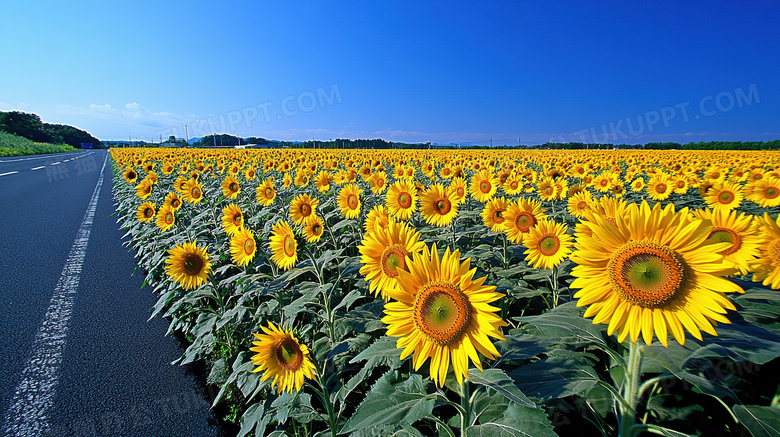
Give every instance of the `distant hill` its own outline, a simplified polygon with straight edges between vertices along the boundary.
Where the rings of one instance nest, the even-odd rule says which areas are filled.
[[[93,147],[101,147],[101,141],[85,131],[69,125],[44,123],[37,114],[14,111],[8,112],[0,112],[0,130],[29,139],[35,142],[43,143],[66,144],[80,149],[82,143],[92,143]]]

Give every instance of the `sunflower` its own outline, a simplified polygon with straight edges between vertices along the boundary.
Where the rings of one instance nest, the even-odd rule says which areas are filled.
[[[746,199],[759,205],[764,208],[780,206],[780,179],[768,177],[757,181],[746,186],[745,190],[747,194]]]
[[[292,183],[292,177],[291,177],[289,172],[287,173],[285,173],[283,179],[282,184],[283,188],[289,188]]]
[[[294,266],[297,261],[297,242],[294,233],[288,224],[283,220],[273,225],[272,233],[269,244],[272,254],[271,258],[274,263],[283,270],[287,270]]]
[[[230,243],[231,258],[232,262],[242,267],[247,265],[254,257],[257,251],[256,242],[253,233],[248,229],[241,226],[232,236]]]
[[[447,249],[440,259],[435,243],[431,250],[424,246],[422,253],[415,254],[410,260],[408,270],[398,270],[398,287],[390,290],[389,295],[398,302],[385,303],[383,322],[388,325],[387,336],[400,337],[396,346],[404,349],[399,358],[404,359],[413,353],[413,364],[416,371],[430,358],[430,377],[440,388],[444,384],[451,361],[456,381],[461,385],[468,376],[469,358],[481,372],[482,366],[478,352],[492,360],[501,355],[488,338],[505,339],[498,328],[507,325],[496,313],[499,309],[489,304],[504,296],[494,291],[496,287],[484,285],[485,277],[474,279],[476,269],[470,269],[470,258],[460,263],[460,252]]]
[[[754,220],[754,229],[757,231],[760,238],[759,254],[757,259],[750,261],[750,269],[753,273],[752,281],[756,282],[761,282],[765,286],[769,286],[773,289],[780,289],[780,225],[780,214],[777,221],[771,219],[770,215],[765,212],[763,217],[757,216]]]
[[[581,191],[568,199],[567,204],[567,208],[570,214],[574,217],[581,218],[585,216],[585,213],[591,209],[591,205],[593,201],[593,197],[589,191]]]
[[[362,191],[355,183],[350,183],[343,186],[337,198],[337,202],[340,210],[347,219],[354,219],[360,214],[361,208],[360,195]]]
[[[235,199],[241,191],[240,185],[233,175],[229,175],[223,180],[221,185],[222,191],[223,196],[228,199]]]
[[[386,205],[392,216],[399,219],[408,220],[417,208],[417,193],[414,185],[405,181],[397,181],[390,186],[386,194]]]
[[[318,173],[314,178],[315,186],[320,193],[325,193],[330,190],[332,177],[328,171],[323,170]]]
[[[140,205],[137,211],[136,216],[139,221],[148,223],[154,219],[156,212],[156,208],[154,204],[150,202],[145,202]]]
[[[367,233],[373,231],[376,226],[380,226],[383,229],[387,228],[390,218],[388,210],[385,206],[381,204],[377,204],[369,211],[364,222],[364,228]]]
[[[718,182],[709,190],[704,199],[709,207],[716,210],[720,209],[731,210],[740,206],[744,196],[743,194],[741,185],[727,181],[721,181],[723,182]]]
[[[504,215],[507,209],[509,202],[503,197],[495,197],[486,202],[481,214],[484,225],[494,232],[502,232],[504,229],[504,225],[505,219]]]
[[[398,271],[406,269],[407,257],[422,251],[425,245],[420,239],[420,233],[406,223],[390,220],[386,228],[376,226],[364,236],[362,243],[358,248],[360,252],[362,265],[360,272],[369,283],[369,291],[376,295],[380,295],[386,302],[389,298],[388,290],[397,288]]]
[[[633,192],[640,192],[644,190],[645,184],[644,179],[641,177],[637,177],[637,178],[631,181],[630,185]]]
[[[369,179],[371,191],[375,194],[380,194],[384,193],[387,187],[387,175],[384,171],[380,171],[372,174],[371,178]]]
[[[146,179],[144,179],[135,187],[136,195],[142,199],[145,199],[151,195],[152,189],[152,185],[150,181]]]
[[[137,172],[130,167],[128,167],[123,170],[123,178],[130,184],[134,184],[136,181],[138,176]]]
[[[537,184],[538,195],[541,200],[548,201],[552,201],[558,199],[558,192],[555,186],[555,182],[552,178],[548,177],[543,177]]]
[[[269,178],[264,181],[257,187],[256,192],[256,199],[260,204],[264,206],[268,206],[272,205],[274,200],[276,197],[276,193],[275,184],[273,179]]]
[[[223,214],[222,219],[223,228],[228,235],[231,236],[235,235],[244,224],[244,219],[241,209],[235,204],[231,203],[222,210]]]
[[[255,180],[256,176],[256,171],[254,167],[251,166],[245,170],[244,173],[244,177],[248,180],[252,181]]]
[[[467,189],[465,180],[461,177],[453,177],[450,182],[448,189],[453,193],[458,204],[461,204],[466,202]]]
[[[252,334],[258,340],[251,343],[255,346],[249,350],[258,353],[251,357],[252,364],[258,366],[253,372],[265,371],[260,382],[273,378],[271,388],[276,387],[278,395],[284,392],[291,393],[301,391],[305,378],[316,379],[315,367],[310,358],[309,350],[306,345],[301,344],[292,332],[278,328],[269,321],[268,328],[260,326],[265,334]]]
[[[174,209],[169,205],[163,205],[157,214],[157,218],[155,223],[162,231],[166,231],[174,225],[175,221],[175,216]]]
[[[631,204],[625,214],[615,217],[616,225],[598,216],[594,216],[592,221],[583,222],[591,230],[592,236],[577,234],[576,249],[570,257],[577,265],[571,270],[575,279],[571,287],[579,290],[574,296],[578,301],[577,306],[589,306],[584,317],[594,317],[593,323],[609,323],[607,331],[610,336],[619,330],[618,341],[623,342],[630,333],[632,343],[642,335],[646,343],[650,344],[655,333],[662,344],[668,346],[668,331],[680,345],[685,341],[684,328],[696,338],[702,341],[701,330],[716,336],[712,322],[730,323],[725,316],[727,309],[736,309],[723,292],[743,292],[739,286],[723,278],[733,271],[733,265],[718,253],[731,246],[709,238],[713,228],[708,220],[691,219],[685,207],[676,214],[674,204],[662,208],[659,202],[652,209],[644,200],[641,205]]]
[[[650,178],[646,186],[648,195],[655,201],[662,201],[667,199],[673,191],[673,187],[670,185],[668,177],[662,173],[658,173]]]
[[[308,242],[312,243],[317,242],[320,240],[324,232],[324,223],[322,219],[318,216],[310,216],[307,220],[303,232],[304,236]]]
[[[567,225],[546,219],[538,222],[528,233],[523,239],[523,243],[528,249],[523,253],[527,255],[526,260],[535,268],[553,269],[562,263],[565,258],[571,253],[572,245],[572,236],[566,233],[567,229]]]
[[[507,211],[503,214],[504,220],[503,225],[509,241],[516,244],[522,244],[525,237],[534,226],[540,221],[546,218],[545,212],[542,208],[541,202],[534,199],[521,198],[515,203],[510,203],[507,207]]]
[[[511,172],[502,186],[503,189],[506,194],[512,196],[518,195],[522,192],[523,186],[520,176],[514,172]]]
[[[499,185],[499,179],[492,173],[486,169],[476,173],[472,176],[469,190],[472,197],[478,201],[483,203],[492,198],[495,194]]]
[[[300,194],[291,201],[290,208],[290,216],[293,222],[297,225],[303,225],[308,217],[312,215],[316,215],[316,211],[319,201],[316,197],[312,198],[307,194]]]
[[[729,242],[731,246],[719,252],[744,275],[749,271],[749,263],[758,256],[759,252],[760,239],[752,225],[752,217],[743,213],[738,216],[736,211],[721,209],[713,211],[706,209],[693,211],[693,216],[699,219],[711,221],[713,227],[708,237],[717,242]]]
[[[184,201],[193,204],[199,203],[203,198],[203,185],[196,181],[191,179],[186,181],[183,185],[183,193],[182,197]]]
[[[174,281],[182,285],[185,290],[195,289],[199,287],[208,280],[209,274],[211,271],[211,264],[205,248],[198,247],[196,243],[188,243],[186,242],[168,251],[170,255],[166,260],[166,272]]]
[[[176,192],[171,192],[166,195],[163,204],[164,206],[168,206],[174,211],[178,211],[182,205],[182,201]]]
[[[440,227],[446,226],[453,222],[458,213],[458,204],[456,196],[449,188],[445,188],[442,183],[434,183],[424,192],[420,199],[421,213],[426,222],[432,225]]]

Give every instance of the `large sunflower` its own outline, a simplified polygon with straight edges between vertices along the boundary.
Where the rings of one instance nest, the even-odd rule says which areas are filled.
[[[396,182],[389,187],[386,194],[386,205],[391,214],[398,219],[408,220],[417,208],[417,193],[414,184],[402,180]]]
[[[662,344],[668,346],[668,331],[680,345],[685,341],[684,328],[697,339],[702,340],[700,330],[716,336],[713,322],[730,323],[725,316],[727,309],[736,309],[723,292],[743,292],[739,286],[723,278],[734,271],[733,264],[718,253],[731,246],[709,238],[712,228],[710,220],[691,219],[686,207],[675,214],[674,204],[670,204],[663,208],[657,203],[652,209],[644,200],[641,205],[631,204],[623,215],[616,216],[614,224],[597,215],[584,224],[593,236],[577,234],[576,249],[569,258],[577,264],[571,274],[576,278],[570,287],[580,290],[573,296],[578,299],[578,306],[589,306],[584,317],[594,317],[593,323],[609,323],[607,331],[610,336],[619,330],[618,341],[623,342],[630,333],[632,343],[641,335],[649,345],[655,333]]]
[[[186,242],[168,251],[170,255],[166,260],[166,272],[174,281],[182,285],[185,290],[195,289],[199,287],[208,280],[209,274],[211,271],[211,264],[205,248],[198,247],[196,243],[188,243]]]
[[[194,179],[189,179],[182,185],[183,189],[182,197],[184,201],[192,204],[196,204],[200,202],[203,198],[203,185]]]
[[[441,183],[434,183],[423,194],[420,199],[421,213],[426,222],[432,225],[440,227],[449,225],[458,216],[458,203],[456,195],[449,188],[445,188]]]
[[[164,200],[163,205],[168,206],[174,211],[178,211],[182,206],[182,202],[180,198],[176,192],[171,192],[166,195]]]
[[[241,191],[240,185],[233,175],[228,175],[223,181],[221,185],[223,196],[228,199],[235,199]]]
[[[747,200],[756,203],[762,207],[765,208],[780,206],[780,179],[769,177],[757,181],[746,186]]]
[[[129,167],[128,167],[123,170],[123,178],[130,184],[134,184],[136,181],[138,176],[137,172],[133,169]]]
[[[540,221],[533,227],[529,230],[528,234],[524,237],[523,242],[527,249],[524,253],[527,257],[526,259],[532,266],[537,268],[552,269],[560,265],[571,252],[572,244],[572,236],[566,233],[567,228],[566,224],[558,223],[552,220],[545,219]]]
[[[593,202],[593,197],[589,191],[584,190],[575,194],[568,199],[567,206],[569,213],[574,217],[581,218],[585,216],[586,212],[591,210],[591,205]]]
[[[246,266],[255,256],[257,251],[256,242],[253,234],[249,229],[242,227],[233,234],[230,242],[231,258],[232,261],[239,266]]]
[[[387,300],[389,299],[388,290],[397,288],[397,278],[400,270],[406,270],[407,258],[423,250],[425,244],[420,239],[420,233],[405,222],[390,220],[386,228],[376,226],[364,236],[362,243],[358,248],[360,252],[362,265],[360,272],[369,283],[369,291]]]
[[[297,261],[297,243],[293,231],[286,222],[283,220],[273,225],[272,233],[269,244],[272,254],[271,258],[274,263],[283,270],[287,270],[294,266]]]
[[[389,212],[385,206],[381,204],[377,204],[369,211],[364,222],[364,228],[366,232],[370,232],[374,230],[375,226],[379,226],[383,229],[387,228],[390,220]]]
[[[300,194],[293,199],[290,205],[290,216],[293,222],[297,225],[303,225],[308,217],[312,215],[316,215],[316,209],[319,204],[319,201],[316,197],[312,198],[307,194]]]
[[[231,203],[222,210],[223,214],[222,218],[223,228],[228,235],[232,236],[237,233],[240,228],[244,225],[244,217],[239,207],[235,204]]]
[[[318,216],[310,216],[307,220],[303,232],[305,239],[306,237],[307,242],[314,243],[320,240],[324,232],[324,224],[323,219]]]
[[[708,237],[717,242],[728,242],[731,246],[719,252],[744,275],[749,272],[749,263],[759,255],[760,238],[756,235],[756,231],[752,225],[752,217],[743,213],[738,215],[736,211],[721,209],[712,211],[708,209],[693,211],[693,217],[704,220],[711,220],[713,227]]]
[[[260,184],[258,186],[256,190],[256,199],[260,204],[264,206],[268,206],[272,205],[274,200],[276,197],[276,192],[274,180],[271,178],[265,180]]]
[[[524,238],[539,221],[546,218],[545,212],[542,208],[541,202],[534,199],[521,198],[515,203],[510,203],[507,207],[507,209],[503,216],[504,220],[503,225],[509,241],[516,244],[522,244]]]
[[[466,202],[467,189],[465,180],[461,177],[455,177],[451,179],[448,188],[455,196],[457,203],[461,204]]]
[[[269,321],[268,328],[261,326],[264,334],[252,334],[258,340],[251,343],[255,346],[249,350],[258,354],[251,356],[252,364],[258,367],[251,372],[265,371],[260,381],[264,381],[272,378],[271,387],[277,387],[277,393],[286,392],[291,393],[300,391],[304,382],[304,378],[316,379],[315,367],[310,358],[309,350],[306,345],[300,343],[293,333],[277,327]]]
[[[486,202],[494,196],[500,183],[499,179],[493,173],[486,169],[474,174],[471,178],[470,189],[470,193],[473,198],[482,203]]]
[[[654,201],[662,201],[668,199],[672,193],[674,188],[670,183],[668,176],[662,173],[658,173],[650,178],[646,186],[647,193]]]
[[[499,309],[489,304],[504,296],[494,291],[496,287],[484,285],[484,277],[475,279],[476,268],[470,269],[470,258],[460,263],[460,252],[447,249],[440,259],[435,243],[431,250],[424,246],[422,253],[414,254],[408,265],[408,270],[398,269],[398,287],[388,291],[389,295],[398,302],[386,302],[382,321],[388,325],[387,336],[399,337],[397,348],[403,348],[401,360],[413,354],[413,364],[416,371],[430,358],[430,377],[439,387],[444,385],[451,361],[456,380],[461,384],[464,378],[468,379],[468,359],[482,371],[482,365],[477,351],[491,360],[501,356],[489,338],[505,339],[498,328],[507,324],[495,313]]]
[[[351,183],[343,186],[338,195],[337,201],[340,211],[344,214],[347,219],[355,219],[360,213],[361,208],[360,195],[362,191],[356,184]]]
[[[152,191],[153,185],[149,180],[145,178],[135,187],[136,194],[142,199],[145,199],[150,196]]]

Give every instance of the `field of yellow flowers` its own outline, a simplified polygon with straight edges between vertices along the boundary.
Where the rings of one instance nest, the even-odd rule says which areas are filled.
[[[780,435],[780,408],[780,269],[780,153],[695,151],[335,150],[113,149],[115,203],[120,223],[158,301],[152,312],[170,319],[170,332],[181,333],[189,344],[179,363],[203,362],[210,369],[208,383],[220,388],[215,402],[243,436],[376,435],[442,436],[665,435]]]

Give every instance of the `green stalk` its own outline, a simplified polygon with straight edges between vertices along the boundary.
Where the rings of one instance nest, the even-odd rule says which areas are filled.
[[[471,411],[471,400],[469,394],[469,382],[465,380],[462,387],[461,400],[461,406],[463,410],[461,413],[461,436],[464,437],[466,436],[466,431],[469,425],[471,418],[470,419]]]
[[[621,412],[619,432],[620,437],[632,437],[636,418],[636,408],[639,396],[639,381],[641,374],[641,349],[644,347],[638,342],[631,342],[629,352],[629,356],[626,370],[624,386],[624,393],[623,397],[627,403],[621,405]]]

